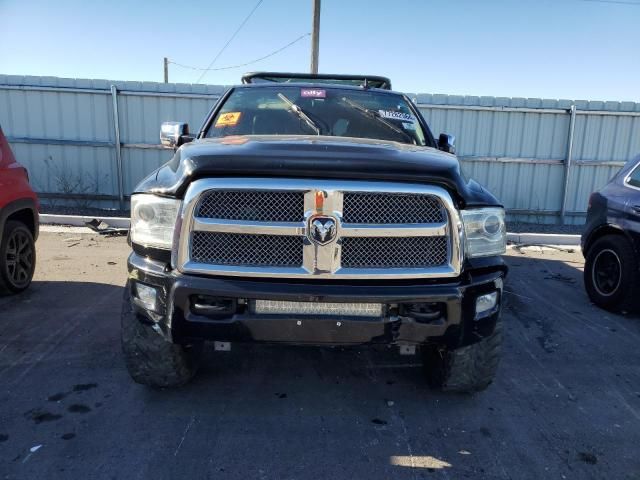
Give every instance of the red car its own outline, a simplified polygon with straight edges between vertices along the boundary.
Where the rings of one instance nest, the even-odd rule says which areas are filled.
[[[0,126],[0,292],[4,293],[11,292],[16,293],[25,290],[30,284],[35,270],[36,258],[35,240],[37,239],[39,229],[38,198],[29,185],[28,171],[16,161]]]

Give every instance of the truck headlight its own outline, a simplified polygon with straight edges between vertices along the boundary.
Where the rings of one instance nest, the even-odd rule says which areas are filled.
[[[468,258],[498,255],[505,253],[506,249],[506,239],[505,216],[504,209],[500,208],[480,208],[471,210],[462,210],[461,215],[464,226],[465,234],[465,250]]]
[[[181,204],[180,200],[165,198],[150,194],[136,194],[131,197],[131,226],[130,233],[132,242],[147,247],[152,247],[170,250],[172,247],[175,227]]]

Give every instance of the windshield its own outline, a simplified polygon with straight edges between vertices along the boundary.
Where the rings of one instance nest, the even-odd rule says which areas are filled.
[[[419,145],[426,145],[426,135],[408,102],[401,95],[374,91],[324,87],[275,86],[255,88],[239,88],[233,91],[211,123],[206,135],[209,139],[233,135],[321,135],[375,139]]]

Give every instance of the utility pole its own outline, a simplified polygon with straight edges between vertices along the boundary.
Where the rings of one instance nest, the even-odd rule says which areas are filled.
[[[164,83],[168,83],[168,58],[166,57],[164,57]]]
[[[321,0],[313,0],[313,11],[312,34],[311,59],[311,74],[318,74],[319,48],[320,20]]]

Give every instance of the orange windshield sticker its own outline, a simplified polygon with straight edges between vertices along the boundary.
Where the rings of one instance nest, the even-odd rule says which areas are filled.
[[[221,113],[216,122],[215,127],[218,128],[237,125],[239,121],[241,116],[241,112],[229,112],[225,113]]]

